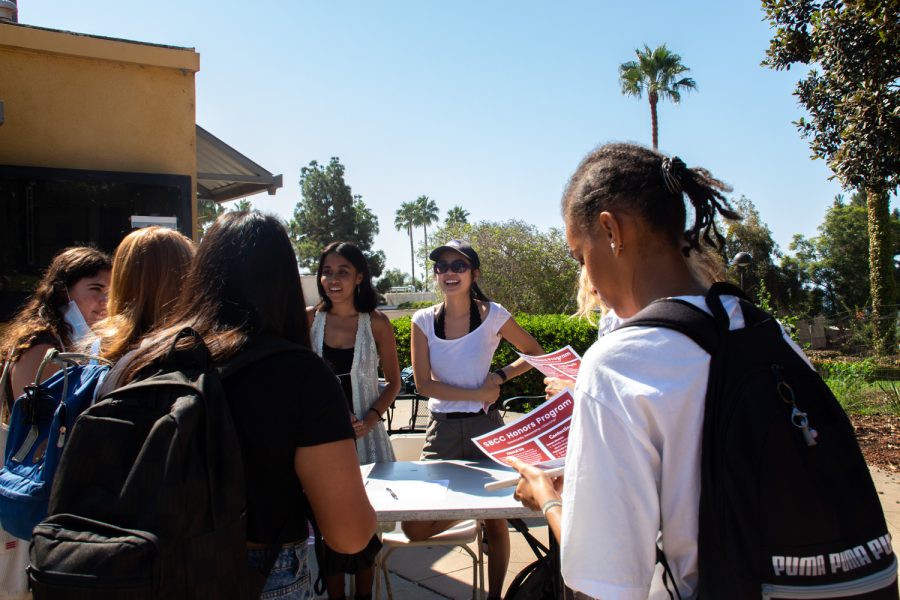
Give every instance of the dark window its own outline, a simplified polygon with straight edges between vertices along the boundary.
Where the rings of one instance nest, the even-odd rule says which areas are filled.
[[[179,231],[190,237],[192,228],[190,195],[191,181],[190,176],[55,169],[6,166],[0,165],[0,321],[8,320],[31,292],[52,257],[62,248],[73,245],[92,245],[111,254],[122,238],[130,232],[132,215],[177,217]]]

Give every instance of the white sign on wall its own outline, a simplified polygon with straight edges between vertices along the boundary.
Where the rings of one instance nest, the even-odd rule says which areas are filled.
[[[164,227],[177,230],[177,217],[171,216],[155,216],[133,215],[130,217],[132,229],[134,229],[152,226]]]

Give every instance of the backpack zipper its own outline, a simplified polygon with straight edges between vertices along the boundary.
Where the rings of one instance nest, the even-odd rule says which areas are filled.
[[[804,586],[769,584],[763,584],[761,588],[763,600],[780,599],[818,599],[843,598],[847,596],[864,594],[874,592],[882,589],[893,583],[897,576],[897,562],[895,557],[890,566],[883,570],[859,579],[834,584],[811,586]]]
[[[151,576],[131,578],[98,577],[93,575],[62,573],[50,571],[43,571],[30,564],[26,566],[26,572],[35,582],[46,585],[59,586],[69,589],[94,589],[98,590],[111,589],[137,589],[146,588],[154,583]]]

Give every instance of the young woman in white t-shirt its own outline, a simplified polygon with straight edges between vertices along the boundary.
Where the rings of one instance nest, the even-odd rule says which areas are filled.
[[[518,324],[502,306],[489,300],[476,284],[480,274],[480,260],[474,249],[466,241],[452,240],[431,252],[429,258],[434,261],[435,281],[444,294],[444,303],[418,311],[412,318],[411,349],[415,383],[419,393],[428,396],[431,415],[422,456],[423,460],[442,459],[478,460],[485,458],[470,439],[500,427],[503,423],[496,405],[501,384],[529,370],[530,366],[522,359],[490,372],[493,355],[502,338],[526,355],[541,355],[543,350],[536,340]],[[500,598],[509,558],[509,531],[505,520],[486,520],[485,526],[489,543],[488,584],[489,598]],[[451,527],[454,521],[403,522],[403,530],[411,540],[424,540]]]
[[[648,327],[614,330],[601,337],[585,355],[575,390],[576,403],[570,431],[563,501],[562,478],[552,481],[532,466],[513,464],[523,475],[515,493],[526,505],[543,510],[554,535],[560,540],[562,573],[568,586],[593,598],[616,599],[668,598],[656,569],[657,539],[659,535],[682,599],[696,595],[700,444],[709,355],[687,337],[670,330]],[[571,256],[582,264],[601,300],[625,320],[656,299],[675,296],[707,310],[704,300],[709,285],[684,258],[701,249],[701,241],[712,247],[723,242],[714,222],[718,214],[729,219],[739,218],[722,193],[730,189],[702,168],[687,168],[681,160],[632,144],[608,144],[588,154],[568,183],[562,204]],[[734,328],[744,324],[736,301],[726,303]],[[686,232],[685,194],[693,207],[693,224]]]

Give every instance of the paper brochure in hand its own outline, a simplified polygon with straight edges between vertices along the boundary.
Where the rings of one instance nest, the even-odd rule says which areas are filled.
[[[567,346],[558,350],[548,354],[537,356],[526,355],[519,353],[527,362],[547,377],[553,377],[563,379],[576,380],[581,363],[581,358],[571,346]]]
[[[507,458],[514,457],[531,464],[538,464],[557,459],[562,459],[566,456],[569,429],[574,402],[571,391],[566,389],[515,421],[472,440],[490,459],[507,466]]]
[[[484,484],[485,491],[492,491],[516,486],[520,479],[519,475],[514,477],[492,481]],[[565,465],[552,467],[552,465],[564,463],[564,459],[561,460],[551,461],[547,463],[543,463],[535,466],[542,467],[550,478],[556,478],[564,475]]]

